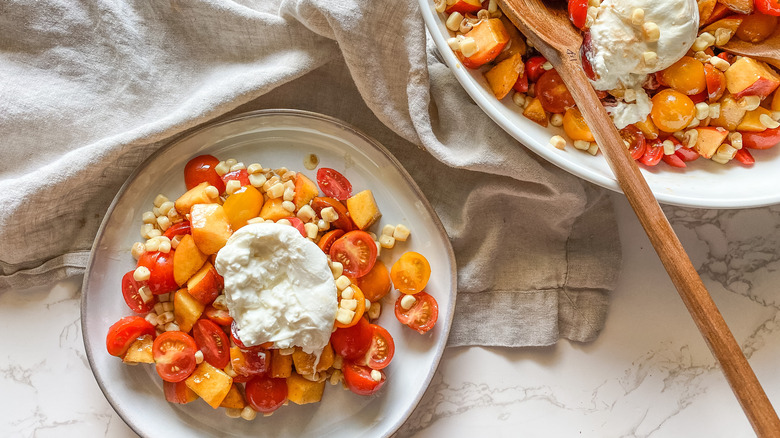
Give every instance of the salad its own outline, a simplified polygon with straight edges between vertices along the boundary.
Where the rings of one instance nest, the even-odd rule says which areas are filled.
[[[582,58],[585,71],[620,132],[632,157],[646,166],[655,166],[662,162],[679,169],[702,157],[723,165],[733,161],[746,165],[754,164],[753,152],[774,147],[780,142],[780,74],[770,65],[758,59],[732,55],[721,49],[733,38],[759,45],[777,30],[780,4],[777,0],[602,0],[568,0],[570,21],[583,32]],[[552,135],[549,144],[563,150],[570,144],[576,149],[596,155],[599,149],[590,130],[561,78],[552,66],[500,11],[496,0],[435,0],[436,10],[444,15],[451,37],[446,41],[465,67],[480,70],[496,99],[510,98],[526,117],[541,125],[562,128],[562,135]]]
[[[391,334],[377,322],[392,289],[400,291],[392,309],[399,322],[422,334],[432,329],[438,318],[437,300],[424,291],[430,276],[430,265],[424,255],[408,250],[388,267],[378,257],[383,249],[390,249],[409,240],[412,231],[404,225],[385,224],[380,228],[381,213],[370,189],[354,193],[350,181],[335,169],[321,168],[316,171],[316,183],[302,173],[283,168],[271,169],[256,163],[246,166],[234,159],[222,161],[208,154],[192,158],[183,169],[186,192],[173,201],[161,194],[154,199],[154,208],[142,214],[141,235],[146,241],[135,243],[130,251],[138,265],[121,278],[122,296],[132,314],[110,326],[106,339],[107,352],[129,365],[152,363],[163,382],[165,400],[174,403],[190,403],[200,398],[215,409],[222,407],[228,416],[253,420],[258,412],[269,415],[289,401],[302,405],[321,401],[327,381],[361,395],[374,395],[388,380],[384,371],[394,357],[395,345]]]

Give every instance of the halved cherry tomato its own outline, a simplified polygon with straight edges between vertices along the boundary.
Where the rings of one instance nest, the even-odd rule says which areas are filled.
[[[191,226],[190,222],[185,220],[186,221],[179,222],[170,226],[163,234],[167,238],[172,239],[178,235],[182,235],[191,234]]]
[[[298,230],[305,239],[307,236],[307,234],[302,220],[296,217],[287,217],[283,219],[285,219],[289,221],[291,225],[292,226]]]
[[[700,157],[700,155],[695,149],[682,147],[676,150],[675,153],[681,160],[685,162],[689,162],[694,161]]]
[[[225,327],[231,326],[233,322],[233,318],[232,318],[227,310],[218,309],[213,307],[212,305],[208,305],[205,309],[203,314],[210,320],[219,325]]]
[[[378,301],[386,295],[390,290],[392,286],[388,269],[381,260],[377,260],[374,266],[369,273],[357,279],[356,280],[357,285],[362,291],[364,295],[369,301],[374,302]]]
[[[257,346],[247,346],[242,342],[238,336],[238,331],[237,325],[235,321],[233,321],[230,328],[230,337],[232,342],[242,349],[246,350],[254,348],[270,348],[273,344],[273,342],[269,342],[261,344]]]
[[[638,160],[639,162],[648,166],[654,166],[658,164],[661,160],[664,154],[664,150],[660,139],[656,139],[651,141],[646,144],[646,148],[642,156]]]
[[[393,339],[389,332],[381,326],[374,324],[369,324],[372,331],[372,342],[365,356],[357,363],[361,365],[368,366],[369,368],[378,370],[383,369],[389,365],[394,355],[395,348]]]
[[[225,174],[221,177],[225,185],[231,180],[238,180],[241,186],[246,186],[250,185],[248,170],[244,169],[239,169],[241,170],[232,171]]]
[[[329,231],[322,236],[318,242],[318,246],[328,255],[332,245],[337,239],[345,234],[345,231],[340,229],[335,229]]]
[[[755,160],[752,155],[748,150],[743,148],[738,150],[734,158],[739,162],[746,165],[751,165],[755,163]]]
[[[240,347],[231,347],[229,354],[229,359],[235,373],[237,374],[236,381],[246,381],[250,379],[254,376],[264,374],[269,367],[270,355],[266,349],[259,346],[257,347],[242,348]]]
[[[351,231],[356,228],[354,224],[349,216],[348,211],[345,205],[337,199],[329,197],[315,197],[311,203],[311,207],[320,218],[322,209],[329,207],[333,207],[338,216],[337,220],[331,223],[333,227],[344,230],[346,232]]]
[[[334,242],[331,247],[329,253],[332,261],[340,262],[343,266],[344,275],[355,278],[361,277],[369,272],[373,267],[376,261],[377,255],[377,249],[376,245],[371,237],[367,232],[358,230],[348,232]]]
[[[106,343],[107,350],[110,355],[117,356],[123,356],[132,343],[139,337],[145,335],[155,336],[156,332],[154,326],[143,318],[139,316],[129,316],[121,319],[112,325],[109,329],[107,334]]]
[[[708,98],[711,103],[717,102],[724,95],[726,88],[726,81],[725,74],[709,63],[704,64],[705,73],[706,89]]]
[[[163,381],[164,394],[167,402],[179,404],[185,404],[197,399],[199,397],[192,390],[187,387],[185,382],[173,382]]]
[[[530,58],[526,61],[525,68],[528,78],[529,82],[534,82],[538,81],[539,77],[547,71],[541,66],[548,61],[545,57],[538,55],[540,56],[534,56]]]
[[[762,132],[742,132],[742,136],[743,146],[747,148],[764,150],[762,149],[768,149],[773,147],[780,143],[780,128],[775,128],[773,129],[767,129]]]
[[[344,328],[353,326],[358,323],[359,320],[361,320],[365,311],[365,298],[363,293],[357,285],[353,284],[351,286],[353,293],[353,299],[357,301],[357,305],[354,311],[354,315],[352,319],[348,324],[344,324],[337,320],[334,325],[338,328]]]
[[[580,48],[580,56],[584,72],[589,79],[593,80],[597,80],[597,76],[590,60],[590,56],[592,56],[593,49],[592,46],[592,42],[590,30],[583,32],[583,43]]]
[[[274,411],[284,404],[287,399],[288,389],[286,379],[282,378],[274,378],[263,376],[258,376],[247,382],[245,388],[246,396],[248,404],[256,411],[264,413],[269,413]]]
[[[412,307],[408,310],[401,307],[401,302],[404,297],[402,294],[395,303],[395,314],[397,319],[402,323],[422,334],[430,330],[436,323],[438,316],[438,305],[435,299],[430,295],[424,292],[421,292],[413,296],[416,300]]]
[[[524,68],[523,74],[519,75],[517,80],[513,86],[514,90],[521,93],[526,93],[529,88],[529,82],[527,73]]]
[[[780,0],[755,0],[755,5],[757,10],[762,13],[767,15],[780,16]]]
[[[162,379],[171,382],[179,382],[185,380],[194,370],[196,366],[195,354],[198,348],[194,339],[186,333],[179,331],[167,331],[158,336],[155,340],[153,346],[153,353],[156,366],[156,370]]]
[[[366,319],[360,318],[358,322],[354,326],[346,328],[340,328],[334,331],[331,335],[331,344],[335,353],[349,360],[356,360],[364,356],[370,347],[372,342],[373,334],[369,323]]]
[[[220,160],[210,155],[200,155],[190,160],[185,166],[184,172],[185,184],[188,190],[203,182],[207,182],[211,185],[216,187],[221,193],[226,189],[223,181],[217,173],[215,169]]]
[[[173,266],[174,252],[172,249],[169,253],[163,253],[158,251],[150,252],[144,252],[140,257],[138,261],[138,266],[143,266],[150,270],[150,278],[146,282],[148,286],[153,294],[164,294],[178,289],[178,285],[175,280],[173,272]]]
[[[138,313],[147,313],[152,310],[152,309],[157,302],[157,296],[152,296],[149,302],[144,302],[138,291],[143,285],[135,280],[133,275],[135,271],[129,271],[122,277],[122,292],[125,302],[132,311]]]
[[[320,168],[317,172],[316,177],[319,187],[326,196],[334,198],[343,201],[352,196],[352,186],[346,177],[334,169],[328,168]]]
[[[643,133],[634,125],[628,125],[628,126],[620,130],[621,137],[627,142],[629,143],[628,149],[631,156],[634,160],[636,160],[642,157],[645,151],[646,145],[646,139]]]
[[[588,4],[589,4],[588,0],[568,0],[568,9],[569,17],[573,24],[578,28],[584,30],[587,17]]]
[[[381,371],[381,380],[375,381],[371,375],[372,369],[365,366],[358,365],[354,363],[346,362],[342,369],[344,377],[345,383],[352,392],[359,395],[371,395],[375,393],[382,387],[386,380],[385,374]]]
[[[557,71],[550,70],[543,73],[536,83],[536,96],[540,101],[544,109],[549,112],[556,113],[564,113],[566,109],[575,106],[574,99]]]
[[[674,154],[668,155],[664,154],[662,157],[662,160],[669,165],[673,167],[680,168],[686,168],[687,166],[684,161],[678,155]]]
[[[421,292],[426,286],[429,280],[431,272],[430,264],[424,256],[418,253],[409,251],[403,254],[393,265],[390,272],[391,279],[396,289],[405,294],[415,294]]]
[[[213,322],[207,319],[200,319],[194,325],[192,331],[193,336],[198,347],[203,354],[205,360],[210,364],[217,368],[221,369],[226,367],[230,360],[229,347],[230,349],[230,341],[220,326]]]

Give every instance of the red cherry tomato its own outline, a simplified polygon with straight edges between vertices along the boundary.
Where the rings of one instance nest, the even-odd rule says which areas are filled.
[[[145,335],[154,336],[156,332],[154,326],[143,318],[139,316],[129,316],[121,319],[114,324],[109,328],[106,340],[106,346],[109,354],[115,356],[123,356],[132,343],[139,337]]]
[[[177,290],[178,286],[174,278],[173,267],[174,252],[172,249],[169,253],[163,253],[158,251],[150,252],[144,252],[140,257],[138,261],[138,266],[143,266],[150,270],[150,278],[146,282],[148,286],[153,294],[162,294]]]
[[[181,222],[174,224],[167,229],[163,235],[171,239],[178,235],[182,236],[187,234],[191,234],[191,226],[190,222],[185,220]]]
[[[173,382],[163,381],[164,394],[167,402],[179,404],[185,404],[195,400],[198,397],[187,387],[185,382]]]
[[[348,362],[342,367],[345,383],[350,390],[355,394],[367,396],[376,393],[384,384],[386,380],[386,376],[382,371],[378,371],[381,375],[381,380],[375,381],[371,375],[372,369],[367,367]]]
[[[190,160],[185,166],[184,172],[185,184],[188,190],[203,182],[207,182],[216,187],[222,193],[225,189],[224,183],[217,173],[215,169],[220,160],[210,155],[201,155]]]
[[[241,186],[246,186],[250,185],[249,175],[246,169],[241,169],[236,171],[228,172],[222,176],[222,180],[226,186],[229,180],[238,180]]]
[[[210,364],[217,368],[221,369],[226,367],[230,360],[229,347],[230,349],[230,341],[219,325],[207,319],[200,319],[195,324],[192,330],[193,336],[198,347],[203,354],[205,360]]]
[[[401,305],[401,301],[405,295],[401,295],[396,302],[395,307],[395,314],[397,319],[402,323],[422,334],[430,330],[436,323],[438,316],[438,305],[435,299],[430,295],[424,292],[420,292],[412,296],[417,299],[410,309],[404,309]]]
[[[578,28],[584,30],[587,17],[588,4],[588,0],[568,0],[568,9],[569,17],[573,24]]]
[[[291,225],[292,226],[298,230],[305,239],[307,236],[307,234],[302,220],[296,217],[286,217],[288,218],[283,218],[289,221]]]
[[[257,347],[239,348],[237,353],[234,349],[230,356],[230,361],[237,376],[233,379],[238,382],[245,382],[256,376],[265,374],[269,365],[269,352],[262,346],[255,346]]]
[[[317,215],[321,217],[321,212],[324,208],[333,207],[338,216],[337,220],[330,224],[335,228],[341,229],[346,232],[351,231],[356,228],[349,216],[347,208],[343,203],[336,199],[331,197],[316,197],[311,201],[311,206]]]
[[[676,154],[666,155],[665,154],[662,156],[662,160],[669,165],[673,167],[680,168],[686,168],[687,166],[683,160]]]
[[[743,148],[743,149],[738,150],[734,158],[739,162],[746,165],[751,165],[755,163],[755,160],[752,155],[748,150]]]
[[[536,96],[540,101],[544,109],[549,112],[556,113],[564,113],[566,109],[575,106],[574,99],[558,73],[554,70],[549,70],[542,74],[536,84]]]
[[[153,353],[157,372],[163,380],[171,382],[179,382],[185,380],[194,370],[196,366],[195,354],[198,348],[194,339],[186,333],[179,331],[167,331],[158,336],[155,340],[153,346]]]
[[[514,90],[521,93],[526,93],[529,88],[529,84],[527,72],[524,70],[522,75],[519,76],[516,82],[513,86]]]
[[[754,149],[768,149],[773,147],[780,143],[780,128],[776,128],[772,129],[767,129],[762,132],[742,132],[743,147]]]
[[[654,166],[658,164],[661,160],[664,154],[664,150],[660,139],[655,139],[646,144],[646,149],[643,154],[638,160],[639,162],[648,166]]]
[[[695,149],[682,147],[676,150],[675,153],[681,160],[685,162],[689,162],[694,161],[700,157],[700,155]]]
[[[780,1],[776,0],[755,0],[755,5],[757,10],[762,13],[766,15],[780,16]]]
[[[361,317],[357,324],[346,328],[340,328],[331,334],[331,344],[335,353],[349,360],[356,360],[363,357],[371,346],[373,338],[373,331],[369,322]]]
[[[216,309],[212,305],[208,305],[205,309],[203,314],[210,320],[219,325],[224,327],[228,327],[232,325],[233,319],[227,310]]]
[[[135,271],[130,271],[122,277],[122,292],[125,302],[132,311],[138,313],[147,313],[152,310],[152,309],[157,302],[157,296],[152,296],[149,302],[144,302],[138,291],[143,285],[135,280],[133,275]]]
[[[274,411],[284,404],[287,399],[288,389],[286,379],[280,378],[274,378],[262,376],[258,376],[247,382],[245,388],[247,401],[252,408],[256,411],[264,413],[269,413]]]
[[[343,271],[345,275],[355,278],[365,275],[372,269],[376,261],[377,255],[377,249],[376,245],[371,237],[367,232],[357,230],[348,232],[334,242],[331,247],[329,253],[332,261],[340,262],[343,266]]]
[[[232,342],[238,346],[243,349],[248,348],[243,343],[238,336],[238,331],[237,325],[235,321],[233,321],[230,328],[230,335]]]
[[[395,348],[393,339],[389,332],[381,326],[374,324],[369,324],[372,331],[372,341],[368,350],[363,358],[357,362],[361,365],[369,366],[369,368],[378,370],[383,369],[389,365],[394,355]]]
[[[316,177],[319,187],[326,196],[334,198],[343,201],[352,196],[352,186],[346,177],[334,169],[328,168],[320,168],[317,172]]]
[[[345,234],[344,230],[339,229],[335,229],[327,232],[319,239],[318,246],[328,255],[332,245],[337,239]]]
[[[589,79],[593,80],[597,80],[597,76],[590,60],[593,50],[592,45],[592,41],[590,31],[584,31],[583,34],[583,43],[580,48],[580,56],[584,72]]]
[[[620,130],[621,137],[627,142],[629,143],[628,149],[631,156],[634,160],[636,160],[642,157],[646,148],[646,139],[643,133],[634,125],[628,125],[628,126]]]
[[[525,71],[527,74],[529,82],[536,82],[542,74],[547,71],[543,69],[542,65],[547,62],[546,58],[542,56],[533,56],[526,61],[525,67]]]

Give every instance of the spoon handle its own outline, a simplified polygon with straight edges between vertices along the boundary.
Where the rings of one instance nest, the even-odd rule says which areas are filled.
[[[632,207],[677,290],[712,352],[720,364],[731,387],[754,429],[759,437],[780,437],[780,420],[734,337],[705,287],[671,226],[634,161],[630,156],[620,135],[582,70],[578,56],[568,50],[565,54],[548,58],[567,85],[585,119],[627,199]]]

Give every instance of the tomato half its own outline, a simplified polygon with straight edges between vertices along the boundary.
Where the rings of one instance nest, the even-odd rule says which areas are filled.
[[[378,371],[381,375],[380,381],[375,381],[371,376],[372,369],[365,366],[358,365],[354,363],[345,363],[342,370],[344,377],[345,383],[350,390],[355,394],[367,396],[376,393],[384,384],[386,380],[386,376],[382,371]]]
[[[178,404],[185,404],[200,398],[191,389],[187,387],[185,382],[173,382],[163,381],[163,388],[166,401]]]
[[[392,286],[388,269],[381,260],[377,260],[374,266],[369,273],[361,277],[356,280],[357,285],[362,291],[365,297],[372,302],[376,302],[385,296],[390,290]]]
[[[322,236],[318,242],[318,246],[328,255],[332,245],[337,239],[345,234],[344,230],[339,229],[335,229],[329,231]]]
[[[421,292],[413,296],[416,300],[413,306],[407,310],[401,306],[401,300],[405,296],[401,295],[396,302],[395,307],[395,314],[397,319],[402,323],[422,334],[430,330],[436,323],[438,316],[438,305],[435,299],[430,295],[424,292]]]
[[[232,171],[225,174],[221,177],[225,185],[232,180],[238,180],[241,186],[246,186],[250,185],[248,170],[244,169],[239,169],[241,170]]]
[[[661,160],[664,154],[664,149],[662,143],[660,139],[657,139],[647,143],[646,148],[642,156],[638,160],[639,162],[648,166],[654,166],[658,164]]]
[[[207,305],[203,313],[208,319],[219,325],[224,327],[228,327],[232,325],[233,319],[227,310],[223,310],[215,308],[211,305]]]
[[[734,159],[739,162],[745,165],[751,165],[755,163],[755,160],[752,155],[748,150],[743,148],[737,151]]]
[[[635,160],[641,158],[645,151],[646,145],[646,139],[643,133],[634,125],[628,125],[628,126],[620,130],[621,137],[627,142],[629,143],[628,148],[630,156]]]
[[[338,216],[337,220],[330,224],[335,228],[341,229],[347,232],[351,231],[356,228],[349,215],[346,207],[343,203],[336,199],[331,197],[315,197],[311,203],[311,207],[320,218],[321,216],[321,212],[324,208],[333,207]]]
[[[582,64],[583,69],[585,73],[588,78],[595,81],[599,78],[596,73],[590,60],[593,52],[591,35],[589,30],[584,32],[583,33],[583,43],[580,48],[580,56]]]
[[[275,378],[259,376],[252,379],[246,383],[245,389],[247,401],[252,408],[256,411],[264,413],[269,413],[274,411],[284,404],[287,399],[288,389],[286,379],[282,378]]]
[[[181,222],[174,224],[167,229],[163,235],[171,239],[178,235],[182,236],[187,234],[191,234],[191,226],[190,222],[185,220]]]
[[[524,93],[528,92],[529,86],[528,75],[524,68],[523,74],[519,75],[517,80],[513,86],[514,90],[520,93]]]
[[[681,160],[685,162],[689,162],[694,161],[700,157],[700,155],[695,149],[683,147],[676,150],[675,153]]]
[[[780,0],[755,0],[755,6],[758,11],[766,15],[780,16]]]
[[[373,267],[376,261],[377,255],[377,248],[375,243],[371,237],[367,232],[357,230],[348,232],[334,242],[331,247],[329,253],[332,261],[340,262],[343,266],[344,275],[355,278],[361,277],[369,272]]]
[[[349,360],[356,360],[363,357],[370,347],[373,339],[373,332],[368,321],[361,317],[354,326],[346,328],[339,328],[331,334],[331,344],[335,353]]]
[[[190,160],[185,166],[184,171],[185,185],[188,190],[203,182],[207,182],[217,188],[220,193],[224,192],[225,186],[222,180],[215,169],[219,161],[216,157],[209,155],[200,155]]]
[[[569,17],[572,23],[578,28],[582,30],[584,29],[587,18],[588,4],[589,4],[588,0],[568,0],[568,9]]]
[[[357,364],[368,366],[369,368],[378,370],[383,369],[389,365],[394,355],[395,347],[393,338],[387,330],[380,326],[375,324],[369,324],[372,331],[372,342],[366,354]]]
[[[109,329],[107,334],[106,343],[107,350],[110,355],[117,356],[123,356],[132,343],[139,337],[145,335],[155,336],[156,332],[154,326],[143,318],[139,316],[129,316],[121,319],[112,325]]]
[[[197,350],[197,346],[195,341],[192,337],[185,333],[180,331],[167,331],[158,336],[155,340],[153,346],[153,353],[157,372],[163,380],[171,382],[179,382],[185,380],[194,370],[196,366],[195,354]]]
[[[285,219],[289,221],[291,225],[292,226],[298,230],[305,239],[307,236],[307,234],[302,220],[296,217],[287,217],[283,219]]]
[[[767,129],[762,132],[742,132],[743,147],[754,149],[768,149],[780,144],[780,128],[775,128],[771,129]]]
[[[134,271],[129,271],[122,277],[122,291],[123,297],[126,303],[131,310],[136,313],[149,313],[157,302],[157,296],[152,296],[149,302],[144,302],[138,291],[143,285],[134,279]]]
[[[687,166],[684,161],[678,155],[674,154],[668,155],[664,154],[661,159],[667,164],[673,167],[680,168],[686,168]]]
[[[150,270],[150,278],[146,282],[148,286],[153,294],[162,294],[174,291],[178,289],[178,285],[175,280],[173,270],[174,251],[172,249],[169,253],[163,253],[158,251],[150,252],[144,252],[140,257],[138,261],[138,266],[143,266]]]
[[[563,114],[567,108],[575,107],[575,103],[574,99],[557,71],[550,70],[543,73],[536,83],[536,96],[540,101],[544,109],[549,112]]]
[[[405,294],[415,294],[421,292],[426,286],[429,280],[431,272],[430,264],[424,256],[418,253],[409,251],[403,254],[393,265],[390,272],[391,279],[396,289]]]
[[[352,186],[346,177],[334,169],[328,168],[319,168],[316,175],[317,182],[320,188],[325,195],[343,201],[352,196]]]
[[[266,349],[259,346],[246,348],[232,347],[229,353],[229,359],[234,371],[238,375],[233,379],[238,382],[247,381],[255,376],[265,374],[269,367],[269,363],[270,355]]]
[[[225,368],[230,361],[230,355],[229,350],[230,346],[230,342],[227,336],[220,326],[213,322],[207,319],[200,319],[195,324],[192,330],[193,336],[198,347],[203,354],[205,360],[210,364],[217,368]]]
[[[545,71],[541,66],[548,61],[544,56],[535,56],[528,59],[525,64],[525,70],[528,76],[528,80],[532,82],[536,82],[539,78]]]
[[[365,311],[365,298],[363,293],[357,285],[352,284],[353,295],[353,299],[357,301],[357,305],[354,311],[354,315],[352,319],[348,324],[344,324],[337,320],[334,325],[338,328],[344,328],[353,326],[358,323],[359,320],[361,320]]]

